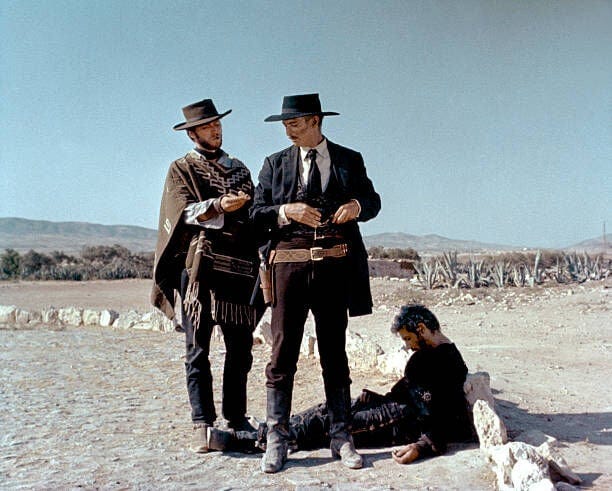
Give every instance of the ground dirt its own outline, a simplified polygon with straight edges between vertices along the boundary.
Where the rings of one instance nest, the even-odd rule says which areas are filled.
[[[452,445],[448,454],[402,467],[390,460],[390,448],[364,450],[365,467],[350,471],[331,459],[329,449],[292,454],[284,471],[270,476],[259,471],[260,455],[220,454],[193,454],[187,450],[192,432],[184,382],[183,354],[184,342],[180,334],[92,327],[66,328],[43,326],[26,329],[9,326],[0,330],[0,489],[338,489],[383,489],[480,490],[495,489],[495,476],[478,445]],[[581,489],[612,490],[612,321],[609,284],[602,282],[544,288],[425,291],[407,282],[376,278],[372,280],[376,311],[370,316],[351,319],[349,328],[386,351],[396,349],[400,341],[389,333],[389,325],[399,304],[416,302],[426,304],[438,315],[444,331],[462,351],[470,372],[488,371],[498,411],[513,438],[527,430],[537,429],[560,440],[567,464],[583,479]],[[69,306],[103,309],[148,311],[149,280],[0,283],[0,305],[14,305],[26,309]],[[294,413],[322,400],[323,391],[318,360],[302,358],[298,370],[293,405]],[[267,345],[256,345],[249,383],[249,414],[263,420],[265,407],[264,368],[270,353]],[[365,386],[384,393],[396,378],[373,370],[353,369],[353,396]],[[224,347],[222,339],[213,340],[211,358],[215,380],[220,381]],[[215,400],[220,414],[220,383],[215,384]]]

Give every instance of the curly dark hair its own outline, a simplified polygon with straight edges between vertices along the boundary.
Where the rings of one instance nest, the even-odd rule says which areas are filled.
[[[439,321],[433,313],[423,305],[405,305],[400,308],[399,312],[395,317],[391,326],[391,332],[397,334],[400,329],[403,328],[410,332],[417,333],[417,325],[422,322],[431,332],[438,331],[440,327]]]

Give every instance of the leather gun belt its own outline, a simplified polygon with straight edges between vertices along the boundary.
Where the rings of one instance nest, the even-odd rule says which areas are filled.
[[[276,263],[298,262],[319,261],[329,257],[339,258],[347,255],[348,248],[347,244],[342,243],[329,248],[315,247],[308,249],[277,249],[274,251],[273,262]]]

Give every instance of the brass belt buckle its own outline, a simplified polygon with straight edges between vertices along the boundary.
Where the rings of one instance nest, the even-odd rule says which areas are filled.
[[[324,259],[323,251],[323,247],[314,247],[310,248],[310,256],[312,261],[320,261]]]

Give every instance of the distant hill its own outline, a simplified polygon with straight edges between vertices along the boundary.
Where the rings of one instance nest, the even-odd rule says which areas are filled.
[[[382,246],[386,248],[411,248],[416,250],[420,253],[440,253],[446,251],[469,252],[490,252],[501,251],[520,250],[521,247],[486,243],[475,241],[461,240],[451,239],[434,234],[430,234],[422,236],[412,235],[400,232],[394,233],[383,233],[363,237],[367,247],[378,246]]]
[[[9,248],[14,249],[21,253],[26,252],[31,249],[47,253],[56,250],[71,254],[79,254],[84,246],[118,244],[128,248],[131,252],[154,252],[157,235],[156,230],[136,226],[118,225],[105,225],[82,222],[57,222],[16,218],[0,218],[0,251]]]
[[[155,249],[157,230],[142,227],[125,225],[105,225],[82,222],[58,222],[17,218],[0,218],[0,252],[9,247],[23,253],[31,249],[47,253],[56,250],[71,254],[79,254],[84,246],[120,244],[134,252],[151,252]],[[421,254],[436,254],[446,251],[489,253],[500,251],[520,250],[524,247],[484,243],[476,241],[451,239],[434,234],[419,236],[397,232],[376,234],[364,237],[366,247],[381,246],[388,248],[413,248]],[[577,244],[563,248],[565,250],[600,252],[604,249],[602,237],[583,241]],[[608,234],[606,239],[609,251],[612,243],[612,234]]]
[[[565,247],[562,249],[567,250],[577,251],[598,252],[602,252],[604,249],[604,240],[603,236],[595,238],[586,240],[571,246]],[[612,252],[612,234],[606,234],[605,239],[605,246],[608,254]]]

